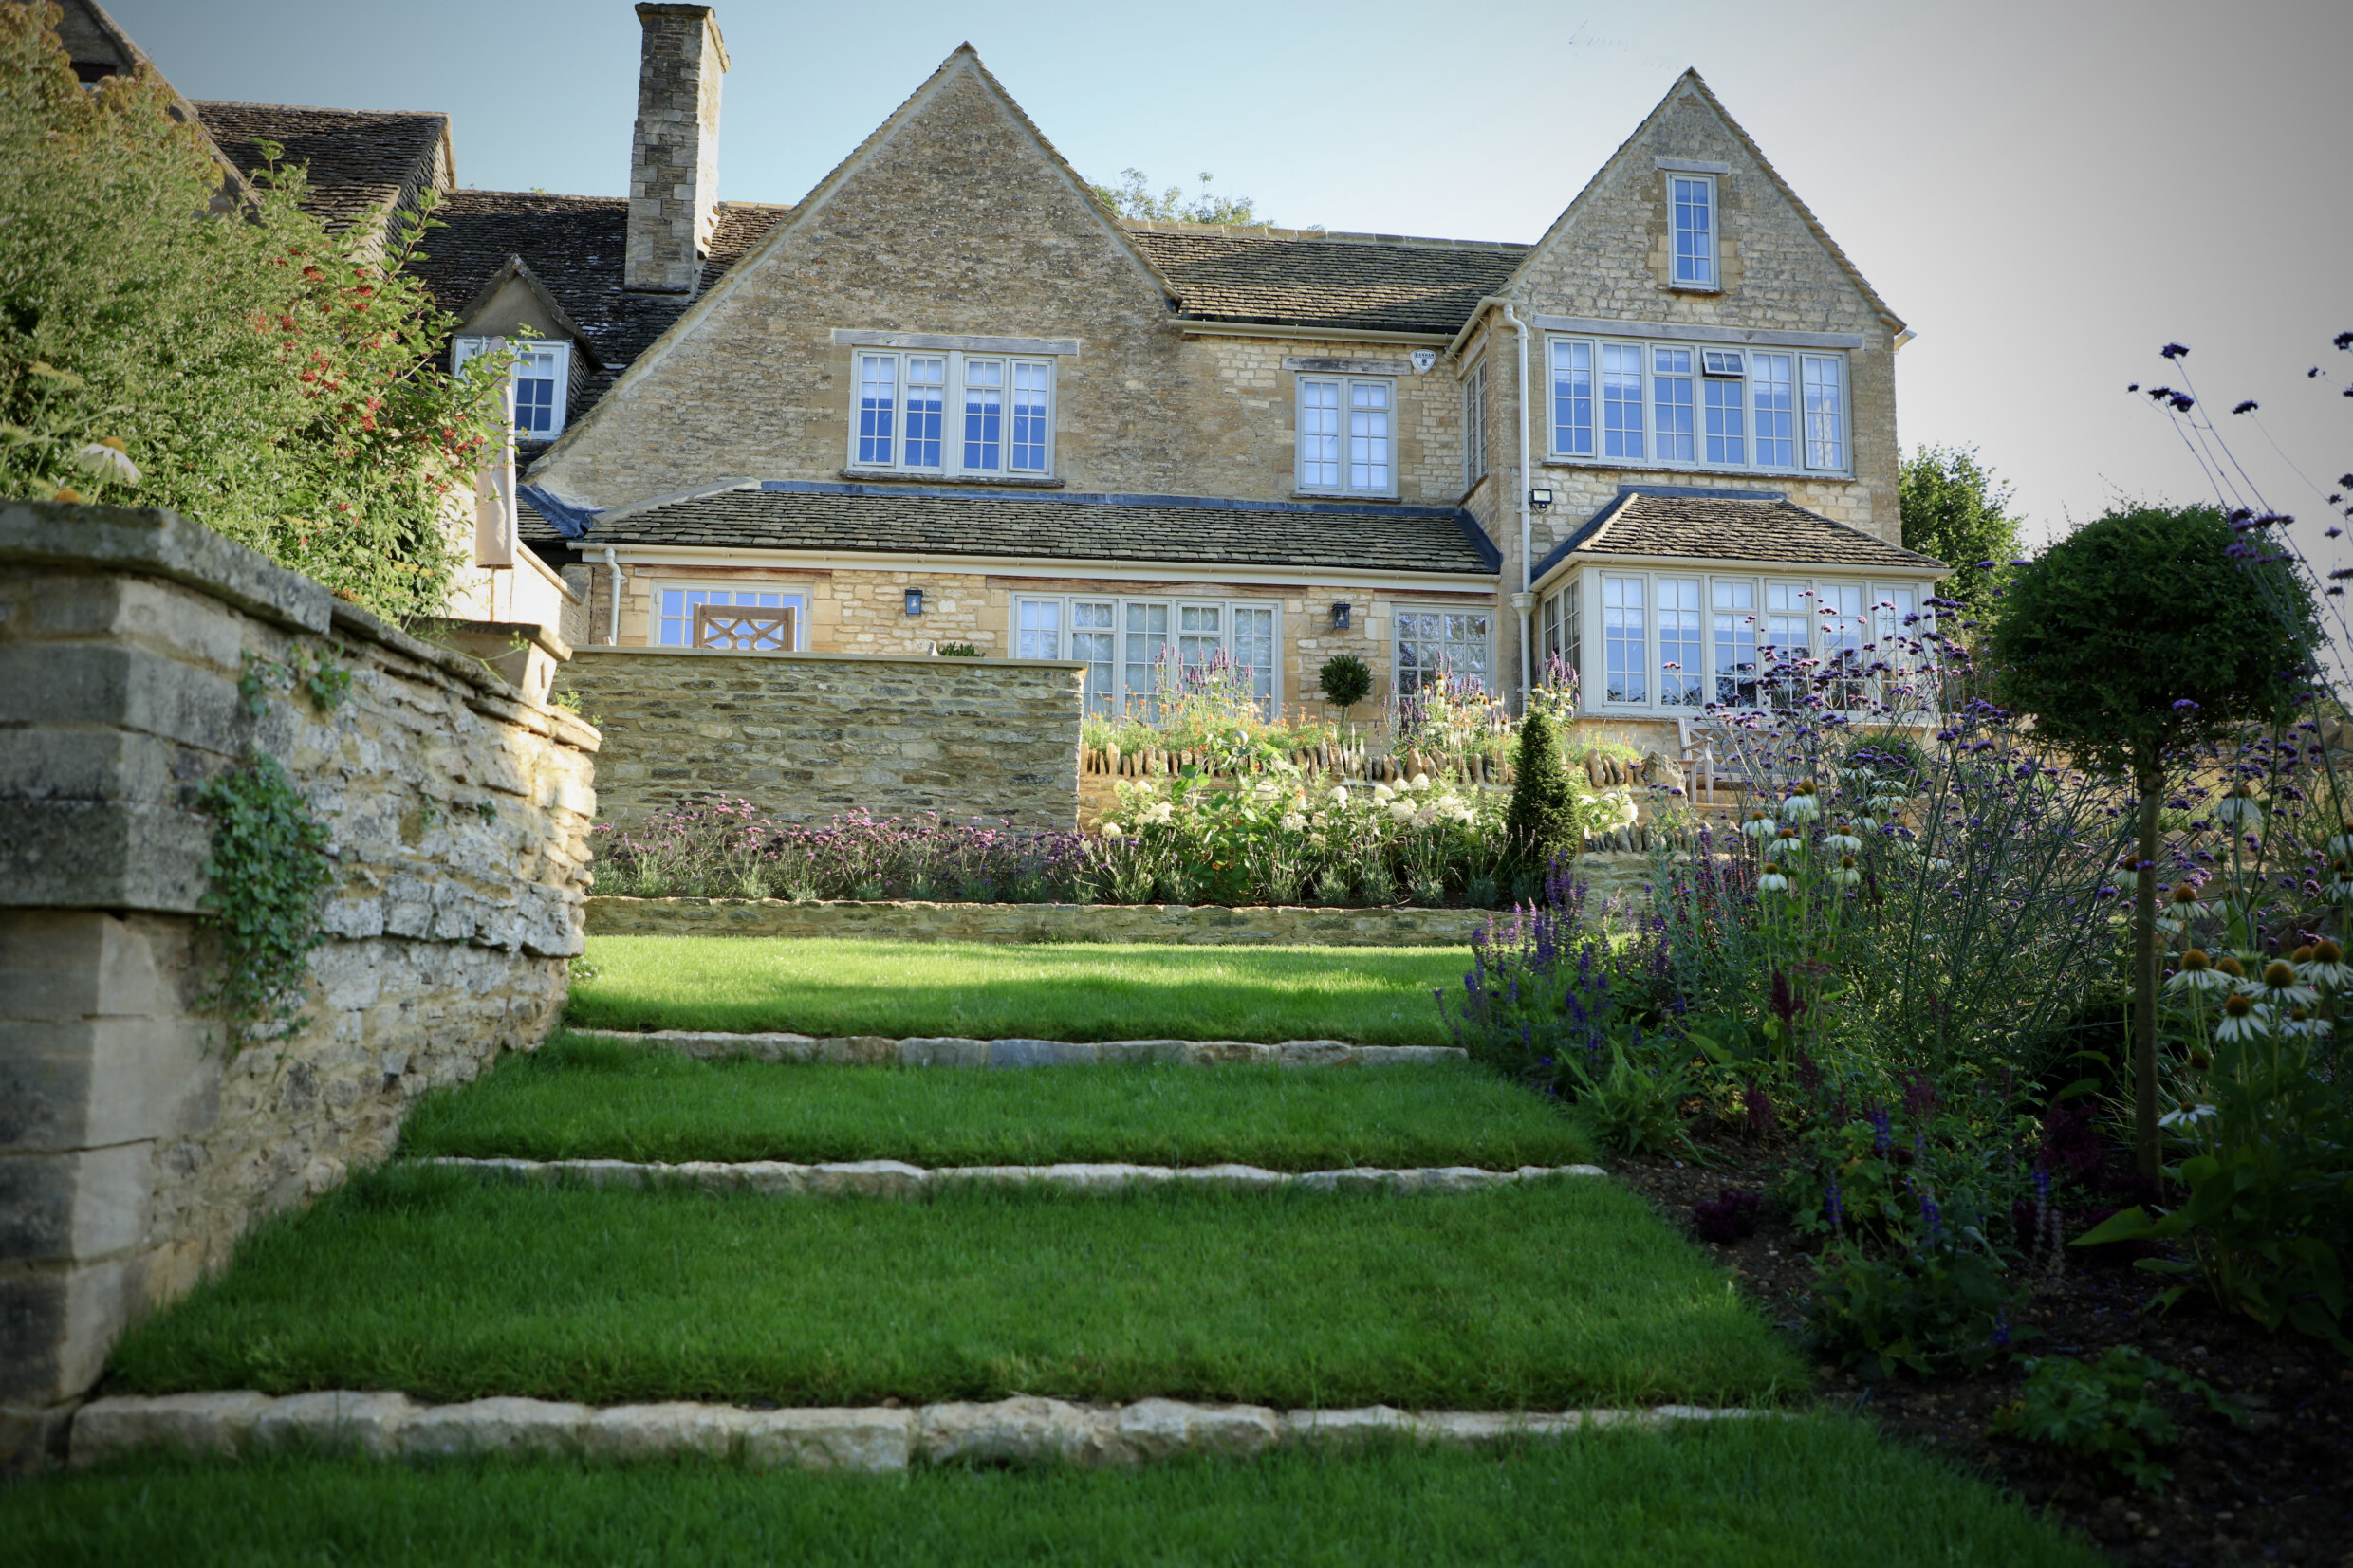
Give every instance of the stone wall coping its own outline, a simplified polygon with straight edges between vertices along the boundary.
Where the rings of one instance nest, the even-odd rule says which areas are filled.
[[[1042,1187],[1079,1191],[1120,1191],[1136,1187],[1176,1183],[1230,1190],[1383,1191],[1398,1194],[1449,1194],[1552,1179],[1603,1177],[1603,1168],[1587,1164],[1498,1170],[1467,1166],[1430,1168],[1351,1168],[1288,1173],[1233,1162],[1195,1168],[1106,1163],[925,1168],[889,1159],[806,1164],[779,1161],[659,1163],[599,1159],[531,1160],[515,1158],[429,1157],[404,1163],[535,1182],[575,1181],[595,1188],[646,1189],[676,1186],[714,1192],[742,1192],[769,1197],[858,1197],[927,1198],[939,1191],[969,1187]]]
[[[286,627],[325,634],[340,604],[324,585],[273,563],[260,552],[163,508],[22,501],[0,506],[0,561],[68,568],[111,568],[160,577],[203,590],[246,612]]]
[[[1268,1064],[1288,1067],[1407,1065],[1468,1061],[1468,1052],[1460,1046],[1362,1045],[1333,1040],[1304,1040],[1271,1043],[1169,1039],[1078,1042],[1020,1038],[997,1040],[952,1037],[812,1036],[786,1031],[742,1033],[685,1030],[635,1031],[573,1029],[568,1032],[588,1038],[664,1049],[697,1058],[748,1057],[777,1062],[1002,1069],[1122,1063],[1183,1065]]]
[[[559,661],[569,661],[575,650],[550,628],[538,623],[436,618],[421,624],[435,633],[477,637],[510,638],[539,647]]]
[[[735,1405],[682,1401],[602,1407],[512,1396],[423,1406],[394,1391],[324,1391],[274,1398],[252,1390],[108,1397],[80,1407],[70,1427],[70,1458],[76,1466],[157,1450],[229,1462],[295,1445],[383,1459],[434,1455],[548,1452],[636,1461],[668,1461],[686,1456],[738,1457],[753,1467],[859,1472],[900,1472],[916,1463],[1070,1464],[1087,1467],[1128,1467],[1191,1455],[1248,1458],[1278,1446],[1402,1436],[1423,1443],[1485,1448],[1614,1427],[1655,1429],[1680,1422],[1774,1417],[1771,1409],[1664,1404],[1648,1408],[1535,1411],[1403,1411],[1388,1406],[1283,1411],[1252,1404],[1200,1405],[1162,1398],[1084,1404],[1033,1396],[907,1407],[810,1407],[757,1411]]]
[[[1038,659],[993,655],[968,657],[917,654],[868,654],[777,650],[760,651],[590,644],[574,649],[575,659],[635,656],[739,659],[821,663],[900,663],[953,670],[960,666],[1027,667],[1082,672],[1087,667],[1084,660]]]

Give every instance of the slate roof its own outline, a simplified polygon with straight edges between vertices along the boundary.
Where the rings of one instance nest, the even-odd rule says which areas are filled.
[[[446,194],[435,214],[442,227],[427,231],[413,267],[442,306],[454,313],[461,310],[512,255],[518,255],[579,326],[600,365],[567,413],[575,424],[617,378],[694,301],[687,296],[626,291],[621,286],[626,231],[627,199],[463,190]],[[722,202],[703,279],[705,291],[790,209],[773,205]]]
[[[1862,570],[1942,571],[1945,565],[1933,558],[1888,544],[1861,529],[1822,516],[1772,493],[1630,486],[1538,565],[1539,579],[1570,555],[1626,555],[1806,564]]]
[[[1528,249],[1527,246],[1133,223],[1121,226],[1176,288],[1185,316],[1273,324],[1451,334],[1459,330],[1481,298],[1499,292]]]
[[[281,162],[306,165],[310,188],[304,206],[334,231],[415,201],[419,192],[435,184],[441,152],[448,135],[448,117],[436,112],[356,111],[287,105],[199,101],[194,103],[205,129],[241,175],[264,163],[262,140],[279,143]]]
[[[608,544],[648,544],[1028,558],[1436,573],[1491,579],[1497,569],[1492,549],[1466,514],[1453,508],[1405,507],[1372,508],[1280,503],[1236,503],[1187,497],[976,492],[935,489],[770,481],[671,503],[593,525],[584,538],[567,541],[533,509],[525,518],[526,539],[592,551]]]

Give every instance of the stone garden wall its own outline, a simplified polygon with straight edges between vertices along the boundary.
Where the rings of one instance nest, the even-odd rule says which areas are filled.
[[[602,732],[598,781],[606,820],[630,824],[661,808],[708,793],[749,799],[764,817],[820,821],[861,808],[884,817],[935,811],[953,819],[1005,819],[1025,826],[1070,828],[1078,818],[1078,765],[1084,665],[1067,661],[593,647],[579,649],[556,685]]]
[[[0,1471],[39,1461],[125,1322],[215,1268],[252,1221],[319,1191],[389,1150],[408,1101],[428,1086],[470,1079],[501,1050],[535,1045],[564,1005],[568,956],[581,950],[595,730],[508,684],[480,660],[409,636],[256,554],[164,511],[22,504],[0,507]],[[328,831],[336,865],[324,903],[326,942],[311,954],[305,1023],[287,1039],[257,1042],[229,1029],[201,1004],[215,951],[199,915],[213,822],[195,808],[202,787],[253,751],[272,755]],[[547,689],[527,648],[511,662],[540,692]]]

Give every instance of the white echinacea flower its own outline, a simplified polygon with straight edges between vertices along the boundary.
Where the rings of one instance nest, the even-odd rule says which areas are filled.
[[[118,438],[110,437],[79,447],[74,454],[77,465],[102,481],[137,487],[140,478],[139,470],[128,455],[124,443]]]
[[[1781,814],[1793,821],[1809,821],[1821,814],[1821,803],[1815,794],[1813,784],[1809,782],[1796,785],[1790,796],[1782,802]]]
[[[2210,1104],[2202,1104],[2190,1099],[2180,1100],[2177,1109],[2158,1116],[2158,1124],[2163,1127],[2193,1125],[2201,1120],[2217,1114],[2217,1107]]]
[[[1760,894],[1777,894],[1787,892],[1789,885],[1788,877],[1775,871],[1769,870],[1758,877],[1758,890]]]
[[[1862,873],[1858,867],[1854,856],[1848,855],[1842,857],[1841,865],[1827,873],[1828,879],[1835,884],[1849,887],[1857,885],[1862,880]]]
[[[1832,851],[1850,854],[1861,850],[1862,841],[1850,831],[1851,825],[1845,819],[1840,819],[1834,831],[1824,839],[1825,847]]]
[[[2288,960],[2274,959],[2266,964],[2260,974],[2245,983],[2243,990],[2270,1005],[2283,1006],[2307,1006],[2317,1002],[2317,992],[2310,987],[2303,984],[2295,966]]]
[[[2235,984],[2230,976],[2213,968],[2209,955],[2202,950],[2193,948],[2183,953],[2178,972],[2164,982],[2164,988],[2170,991],[2189,991],[2232,990]]]
[[[2259,831],[2263,822],[2263,813],[2249,785],[2241,783],[2212,808],[2214,819],[2248,832]]]
[[[2270,1021],[2268,1009],[2259,1009],[2251,998],[2242,991],[2225,998],[2222,1008],[2223,1015],[2215,1029],[2216,1040],[2233,1042],[2257,1038],[2268,1030]]]
[[[1784,828],[1777,837],[1765,846],[1765,853],[1769,859],[1788,859],[1800,855],[1807,845],[1794,828]]]
[[[2299,974],[2308,984],[2330,990],[2343,990],[2353,986],[2353,967],[2343,962],[2343,951],[2334,940],[2323,939],[2312,947],[2310,959],[2298,965]]]
[[[1779,825],[1773,818],[1760,812],[1751,815],[1741,826],[1740,832],[1755,840],[1770,839],[1779,832]]]

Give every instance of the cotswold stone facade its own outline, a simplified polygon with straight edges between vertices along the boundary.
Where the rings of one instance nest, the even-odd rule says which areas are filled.
[[[22,504],[0,511],[0,1469],[37,1459],[127,1319],[192,1285],[254,1220],[321,1190],[389,1151],[408,1103],[427,1087],[469,1080],[500,1051],[536,1045],[565,1002],[567,957],[581,950],[595,731],[504,682],[477,660],[416,640],[250,551],[166,512]],[[255,750],[274,757],[329,832],[336,863],[299,1029],[286,1040],[251,1040],[227,1029],[204,1001],[218,950],[200,922],[213,822],[195,806],[204,784]],[[318,706],[300,684],[320,670],[349,678],[340,701]]]
[[[711,793],[748,799],[764,817],[821,821],[857,808],[886,816],[934,811],[953,819],[986,817],[1030,826],[1069,827],[1078,814],[1079,668],[1054,661],[591,649],[583,652],[563,683],[602,732],[599,784],[602,811],[615,823],[632,824],[656,810]]]
[[[966,641],[987,654],[1080,662],[1091,714],[1152,716],[1169,666],[1239,665],[1265,709],[1327,718],[1315,676],[1334,651],[1364,656],[1384,700],[1455,675],[1514,699],[1554,656],[1579,675],[1582,721],[1685,748],[1707,706],[1754,704],[1759,644],[1860,664],[1923,615],[1942,564],[1900,548],[1893,360],[1909,333],[1695,73],[1686,72],[1532,243],[1128,222],[1109,212],[967,46],[791,206],[717,199],[720,80],[729,59],[711,7],[645,4],[630,200],[453,192],[422,271],[471,341],[530,329],[551,361],[520,377],[518,404],[547,411],[520,434],[526,539],[588,601],[565,635],[603,645],[896,655]]]

